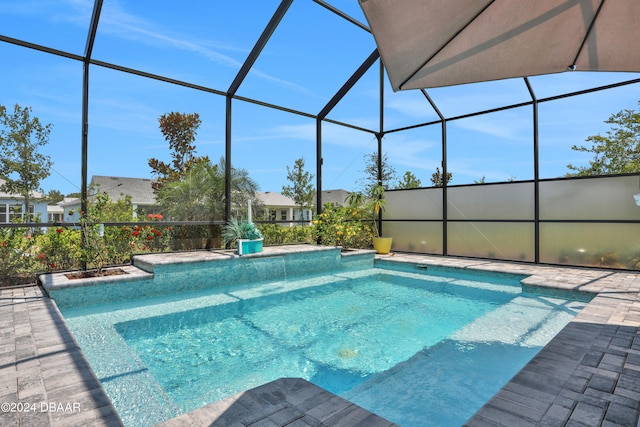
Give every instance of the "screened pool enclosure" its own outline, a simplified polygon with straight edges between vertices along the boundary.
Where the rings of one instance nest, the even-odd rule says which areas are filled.
[[[640,209],[632,197],[640,192],[640,173],[631,173],[592,177],[570,177],[570,166],[588,166],[592,153],[575,150],[591,136],[605,133],[611,128],[605,122],[613,113],[637,108],[640,97],[640,73],[635,70],[592,72],[578,59],[564,72],[487,76],[485,64],[464,65],[464,75],[481,75],[483,82],[445,81],[448,86],[427,88],[419,82],[403,91],[402,63],[412,52],[386,56],[384,50],[399,45],[368,25],[389,28],[370,13],[376,1],[276,0],[185,3],[148,1],[124,2],[114,0],[26,2],[0,6],[0,80],[2,87],[0,106],[29,106],[42,123],[52,123],[49,144],[42,149],[53,161],[50,176],[40,183],[44,193],[54,190],[88,199],[91,176],[154,178],[148,162],[151,157],[168,161],[170,150],[158,127],[158,117],[169,112],[198,113],[202,122],[195,141],[197,155],[208,157],[224,175],[223,203],[204,220],[175,217],[164,226],[193,224],[204,234],[233,215],[234,170],[245,170],[262,192],[280,192],[287,183],[287,169],[303,157],[317,194],[314,210],[320,213],[328,190],[358,191],[362,186],[366,157],[375,152],[378,164],[394,168],[396,177],[388,183],[387,207],[381,222],[383,234],[394,238],[393,251],[631,269],[640,269]],[[597,8],[600,2],[546,1],[561,10]],[[74,225],[64,218],[28,224],[31,228]],[[415,189],[399,189],[404,173],[410,173],[419,183]],[[533,10],[541,15],[517,24],[521,33],[550,12]],[[556,46],[535,48],[540,61],[557,51]],[[436,187],[431,179],[436,170],[452,178]],[[147,225],[146,216],[137,221],[113,222],[106,226]],[[431,13],[430,1],[413,3],[419,14]],[[390,82],[389,71],[400,76],[400,84]],[[625,53],[637,62],[637,50]],[[590,47],[588,38],[575,44]],[[609,30],[598,27],[600,38]],[[628,14],[638,17],[635,5]],[[504,54],[513,54],[513,44]]]

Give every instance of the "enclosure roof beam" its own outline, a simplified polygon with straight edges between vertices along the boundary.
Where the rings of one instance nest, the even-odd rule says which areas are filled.
[[[351,23],[368,32],[371,33],[371,31],[369,27],[348,15],[331,5],[322,0],[312,0],[317,4],[327,9],[341,17],[347,20]]]
[[[103,4],[103,0],[95,0],[89,30],[85,47],[84,60],[87,61],[91,58],[92,53],[96,35],[101,13],[102,6]]]
[[[227,93],[233,97],[254,64],[273,33],[286,13],[293,1],[294,0],[283,0],[277,9],[250,53],[229,88]]]
[[[379,54],[376,48],[370,55],[349,79],[345,83],[319,113],[318,118],[322,121],[329,113],[346,94],[379,58]]]

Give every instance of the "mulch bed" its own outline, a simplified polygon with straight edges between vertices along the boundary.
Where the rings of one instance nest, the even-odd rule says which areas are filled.
[[[115,269],[102,270],[98,275],[98,272],[94,270],[82,271],[70,273],[65,274],[66,277],[71,280],[77,279],[101,277],[128,274],[127,272],[119,268]]]

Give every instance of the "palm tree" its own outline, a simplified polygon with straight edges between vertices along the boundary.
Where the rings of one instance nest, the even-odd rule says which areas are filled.
[[[215,165],[210,162],[201,162],[193,166],[181,180],[166,183],[158,191],[156,195],[158,202],[168,217],[173,220],[197,221],[220,220],[224,219],[225,205],[225,161],[222,157],[219,163]],[[231,197],[232,206],[239,207],[246,207],[250,199],[255,206],[258,202],[256,193],[258,189],[257,183],[251,178],[245,169],[231,168]]]

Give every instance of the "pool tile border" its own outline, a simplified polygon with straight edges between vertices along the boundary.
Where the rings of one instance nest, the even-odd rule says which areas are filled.
[[[514,273],[529,276],[521,282],[528,286],[592,293],[595,297],[546,347],[472,417],[467,421],[466,426],[574,426],[637,426],[640,413],[640,272],[556,267],[506,262],[407,254],[391,254],[377,257],[385,260]],[[38,412],[0,412],[0,425],[77,426],[122,426],[121,421],[70,333],[54,302],[45,295],[39,286],[0,289],[0,403],[36,403]],[[392,424],[312,384],[306,385],[294,379],[282,379],[162,423],[163,427],[210,425],[225,425],[234,411],[257,411],[240,425],[306,426],[311,425],[375,426]],[[80,403],[81,411],[41,410],[43,403]],[[295,401],[295,391],[308,394],[309,400]],[[166,254],[167,263],[175,255]]]

